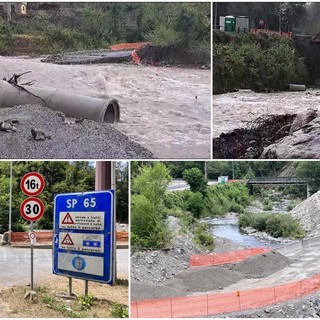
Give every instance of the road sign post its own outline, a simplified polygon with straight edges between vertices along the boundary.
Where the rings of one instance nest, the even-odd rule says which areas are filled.
[[[20,187],[23,192],[24,193],[29,196],[34,196],[32,197],[39,195],[44,189],[45,185],[44,178],[39,173],[35,172],[31,172],[27,174],[21,179],[20,183]]]
[[[44,206],[43,202],[39,199],[34,197],[40,194],[43,190],[45,185],[44,178],[39,173],[35,172],[31,172],[22,177],[20,183],[20,187],[23,193],[24,193],[30,197],[26,199],[21,203],[20,210],[21,215],[24,219],[30,221],[30,232],[29,237],[31,242],[30,244],[31,268],[31,275],[30,288],[33,292],[34,284],[34,245],[36,237],[35,233],[33,231],[33,222],[39,219],[43,216],[44,212]],[[30,298],[33,296],[30,292]]]
[[[108,190],[104,191],[99,191],[82,193],[60,194],[55,196],[54,207],[54,233],[53,256],[53,272],[54,274],[77,278],[85,280],[85,293],[88,293],[88,281],[95,281],[105,283],[112,285],[115,281],[114,264],[115,266],[115,235],[114,228],[115,224],[114,207],[114,190]],[[72,287],[69,281],[69,292]]]

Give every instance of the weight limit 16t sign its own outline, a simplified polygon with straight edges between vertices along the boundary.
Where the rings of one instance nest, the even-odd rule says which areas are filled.
[[[44,189],[45,185],[44,178],[39,173],[35,172],[31,172],[27,174],[21,179],[20,186],[23,193],[29,196],[36,196],[40,194]]]

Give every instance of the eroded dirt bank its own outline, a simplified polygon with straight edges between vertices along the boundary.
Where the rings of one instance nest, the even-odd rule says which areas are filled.
[[[6,70],[10,75],[31,70],[33,72],[24,77],[25,82],[35,79],[38,81],[34,86],[51,87],[68,90],[69,92],[101,97],[111,96],[119,100],[121,111],[121,122],[113,127],[135,142],[140,144],[152,152],[156,158],[209,158],[210,154],[210,70],[187,69],[160,67],[152,67],[118,64],[76,65],[57,65],[46,63],[41,63],[39,59],[28,59],[13,57],[1,57],[0,74],[2,78],[6,76]]]
[[[320,158],[319,145],[319,120],[318,103],[320,94],[319,90],[312,89],[305,92],[288,92],[261,94],[246,90],[242,90],[238,92],[214,96],[213,105],[213,122],[214,156],[216,158],[294,158]]]

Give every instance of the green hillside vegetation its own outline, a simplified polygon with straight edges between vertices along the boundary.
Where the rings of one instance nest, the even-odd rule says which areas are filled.
[[[133,42],[150,41],[161,47],[175,47],[191,52],[210,54],[210,3],[84,3],[51,3],[32,10],[33,4],[29,4],[27,16],[14,17],[10,24],[1,19],[0,29],[5,29],[0,40],[0,50],[2,54],[9,52],[12,45],[8,40],[13,40],[13,34],[23,34],[37,38],[29,40],[34,42],[35,50],[42,52],[58,52],[62,50],[78,50],[85,49],[106,48],[111,45],[122,42]]]
[[[213,70],[214,88],[214,93],[222,93],[239,89],[250,89],[257,92],[269,92],[285,90],[289,83],[303,83],[305,80],[299,69],[299,57],[293,46],[292,40],[283,37],[264,34],[228,34],[224,32],[214,31],[213,60],[215,61]]]

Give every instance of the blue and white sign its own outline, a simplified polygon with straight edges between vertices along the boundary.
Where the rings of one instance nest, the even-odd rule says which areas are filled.
[[[68,194],[60,194],[55,196],[54,205],[54,233],[53,256],[53,273],[59,275],[106,283],[113,285],[115,278],[115,238],[116,234],[115,229],[114,204],[114,190]]]

